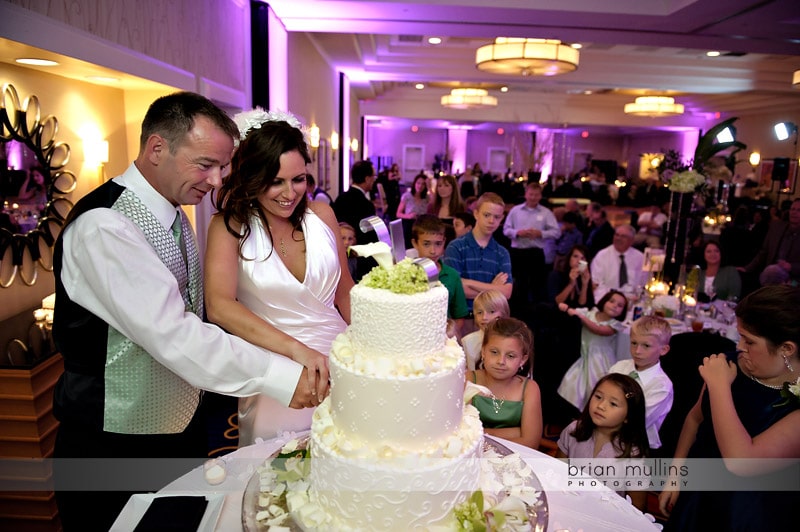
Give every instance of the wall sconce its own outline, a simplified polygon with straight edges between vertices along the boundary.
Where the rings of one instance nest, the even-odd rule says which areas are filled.
[[[320,130],[318,126],[312,124],[309,130],[309,139],[311,148],[317,149],[319,147],[320,139]]]
[[[761,157],[759,152],[752,152],[749,157],[749,161],[750,165],[754,168],[758,166],[760,162]]]
[[[332,160],[335,160],[337,151],[339,147],[339,135],[336,131],[332,131],[330,139],[332,154]]]
[[[356,153],[358,150],[359,144],[358,139],[354,138],[353,138],[350,143],[350,148],[352,152]]]
[[[657,169],[661,164],[663,160],[663,155],[659,154],[654,156],[650,159],[650,164],[652,168]]]
[[[98,139],[84,140],[84,152],[85,164],[93,166],[101,166],[109,162],[109,145],[108,141]]]

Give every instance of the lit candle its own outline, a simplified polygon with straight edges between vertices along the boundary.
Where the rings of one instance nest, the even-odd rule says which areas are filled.
[[[693,297],[689,295],[685,295],[683,299],[684,305],[688,307],[695,307],[697,303],[696,299]]]

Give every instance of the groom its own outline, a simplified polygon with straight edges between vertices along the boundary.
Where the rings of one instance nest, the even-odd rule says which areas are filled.
[[[159,98],[149,108],[142,124],[139,155],[123,174],[95,189],[75,205],[55,246],[54,261],[56,295],[53,334],[66,366],[54,392],[54,412],[60,423],[55,445],[57,501],[64,531],[108,530],[131,493],[106,491],[89,494],[74,490],[87,488],[64,468],[81,462],[64,458],[146,458],[205,457],[206,435],[200,413],[201,389],[236,396],[266,394],[295,409],[318,405],[300,364],[252,345],[203,320],[202,278],[193,231],[180,206],[196,204],[227,175],[238,129],[234,122],[208,99],[194,93],[180,92]],[[87,482],[101,480],[108,472],[89,470],[82,475]]]

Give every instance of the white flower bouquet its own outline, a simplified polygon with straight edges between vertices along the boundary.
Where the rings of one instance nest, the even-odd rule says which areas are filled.
[[[669,187],[670,191],[681,193],[685,193],[694,192],[699,187],[705,184],[706,179],[704,175],[694,170],[687,170],[673,175],[669,180]]]
[[[659,295],[654,298],[652,302],[652,307],[654,311],[662,311],[665,317],[671,317],[678,313],[680,308],[680,304],[679,300],[676,296],[666,295]]]

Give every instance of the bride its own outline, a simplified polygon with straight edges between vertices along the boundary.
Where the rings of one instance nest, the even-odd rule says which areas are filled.
[[[295,360],[308,368],[308,378],[313,380],[319,401],[323,400],[328,384],[327,354],[334,338],[344,330],[350,318],[349,290],[353,285],[334,213],[328,204],[307,200],[306,165],[311,162],[306,141],[297,119],[290,115],[256,109],[233,117],[241,129],[241,142],[233,156],[230,176],[225,178],[215,201],[218,212],[210,222],[205,263],[205,301],[209,320],[252,343]],[[257,438],[268,439],[286,431],[298,431],[310,428],[313,409],[292,410],[265,395],[239,399],[239,447],[250,445]]]

